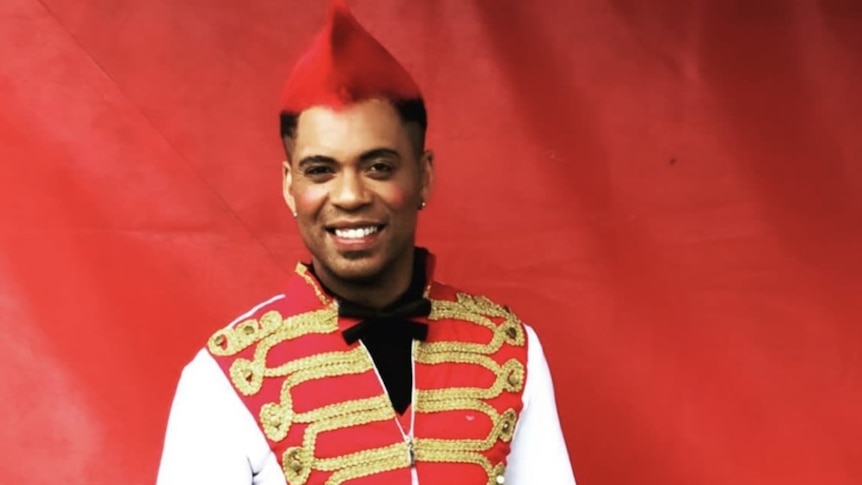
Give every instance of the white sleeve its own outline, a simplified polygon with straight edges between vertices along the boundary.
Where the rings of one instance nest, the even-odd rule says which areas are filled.
[[[575,485],[575,480],[559,421],[551,375],[541,344],[533,329],[527,326],[528,348],[527,379],[522,397],[524,405],[518,421],[513,439],[505,476],[505,485]]]
[[[242,485],[263,484],[284,485],[285,481],[274,456],[251,414],[239,398],[215,360],[203,349],[182,372],[170,413],[157,481],[157,485]]]

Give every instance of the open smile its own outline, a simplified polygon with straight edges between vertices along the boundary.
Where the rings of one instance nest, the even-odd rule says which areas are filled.
[[[344,239],[360,239],[365,238],[377,233],[384,228],[384,225],[369,225],[367,226],[344,228],[327,228],[327,231],[339,238]]]
[[[341,250],[347,251],[368,250],[375,246],[382,232],[386,226],[385,224],[380,224],[361,222],[360,223],[342,224],[336,224],[326,227],[326,231],[330,234],[331,239],[335,246]]]

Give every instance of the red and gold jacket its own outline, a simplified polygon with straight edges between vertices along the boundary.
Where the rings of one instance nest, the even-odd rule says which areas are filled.
[[[298,265],[288,284],[286,296],[263,307],[249,318],[212,335],[207,347],[256,421],[282,467],[288,485],[356,484],[410,484],[415,474],[422,484],[496,485],[502,483],[510,445],[521,408],[526,373],[527,343],[525,327],[511,311],[484,298],[463,293],[432,280],[433,258],[429,257],[427,296],[433,304],[429,317],[415,319],[429,324],[427,340],[413,343],[414,391],[411,409],[401,418],[395,413],[370,357],[362,343],[346,344],[340,333],[358,321],[338,316],[337,301],[328,296],[305,266]]]

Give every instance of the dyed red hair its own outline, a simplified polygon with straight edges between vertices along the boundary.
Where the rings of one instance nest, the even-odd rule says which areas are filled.
[[[324,106],[337,109],[365,99],[384,98],[394,102],[421,99],[422,95],[418,86],[403,66],[367,31],[363,28],[351,13],[343,0],[333,0],[330,6],[327,23],[295,66],[285,86],[281,103],[281,112],[297,114],[313,106]]]

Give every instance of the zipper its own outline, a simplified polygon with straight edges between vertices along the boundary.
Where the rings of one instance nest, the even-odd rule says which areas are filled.
[[[417,392],[415,364],[417,351],[419,346],[419,342],[414,340],[411,344],[411,366],[412,380],[410,412],[410,425],[408,441],[407,443],[411,469],[412,467],[415,473],[416,462],[414,442],[415,414],[415,410],[417,405],[416,400]]]
[[[406,444],[408,449],[408,458],[411,468],[415,470],[416,462],[413,438],[413,431],[415,423],[416,389],[415,356],[418,346],[418,341],[413,340],[412,344],[411,355],[411,371],[413,375],[411,394],[412,393],[410,409],[411,416],[409,429],[406,433],[396,415],[394,421]],[[381,387],[388,399],[388,392],[376,367],[373,363],[373,359],[364,344],[360,340],[360,344],[365,352],[367,357],[372,363],[372,367]]]
[[[407,442],[409,460],[411,468],[415,468],[416,463],[413,439],[411,437]]]

